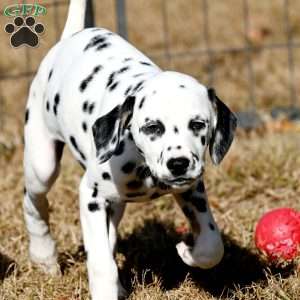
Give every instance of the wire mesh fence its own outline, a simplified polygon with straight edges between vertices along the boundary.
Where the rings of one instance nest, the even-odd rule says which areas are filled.
[[[195,76],[206,84],[218,88],[220,80],[216,80],[220,62],[226,61],[227,57],[234,58],[230,64],[230,70],[236,72],[236,79],[239,80],[239,68],[243,69],[243,104],[233,105],[235,110],[243,110],[255,112],[262,106],[258,103],[261,96],[257,91],[257,79],[258,75],[256,57],[265,51],[281,51],[280,57],[285,61],[278,68],[284,68],[285,79],[282,88],[286,92],[275,101],[268,99],[268,109],[279,105],[285,107],[294,107],[299,106],[299,92],[297,88],[297,81],[299,77],[296,66],[299,55],[300,39],[295,37],[295,20],[291,20],[290,15],[295,9],[295,2],[288,0],[276,0],[276,9],[281,12],[280,23],[283,28],[283,38],[278,41],[264,42],[264,35],[268,35],[264,28],[259,31],[253,33],[251,26],[253,16],[251,10],[252,0],[234,0],[226,2],[230,5],[234,4],[233,8],[224,6],[221,1],[195,0],[184,1],[179,5],[180,0],[151,0],[154,10],[143,9],[144,1],[140,1],[141,5],[136,8],[138,2],[133,0],[114,0],[111,9],[111,14],[115,24],[108,27],[119,32],[122,36],[143,49],[154,61],[162,62],[163,67],[182,70],[193,75],[196,73],[192,70],[199,62],[199,68],[205,69],[203,79],[201,72]],[[42,1],[48,12],[47,31],[53,30],[52,41],[44,41],[43,49],[38,57],[34,54],[33,50],[27,47],[22,52],[25,57],[25,67],[10,73],[10,69],[2,70],[0,60],[0,84],[9,81],[13,83],[20,80],[27,83],[27,88],[38,66],[38,62],[52,45],[59,39],[64,23],[68,6],[68,1],[62,0]],[[241,43],[230,42],[231,37],[229,32],[225,45],[217,45],[212,41],[215,34],[215,24],[220,21],[210,12],[217,7],[220,7],[222,18],[226,19],[231,10],[236,10],[235,14],[239,16],[239,21],[231,21],[232,25],[237,26],[241,36]],[[183,32],[186,36],[191,35],[189,45],[178,50],[174,45],[174,23],[177,17],[173,15],[175,5],[183,10],[188,7],[192,13],[184,20],[179,21],[183,28],[186,22],[193,24],[190,31]],[[149,35],[149,31],[139,27],[146,18],[150,18],[150,33],[154,25],[160,27],[158,33],[148,37],[154,40],[159,34],[160,40],[155,47],[145,45],[136,38],[132,32],[140,31],[141,35]],[[89,6],[88,13],[90,17],[86,25],[92,26],[94,17],[97,25],[103,26],[99,12],[108,7],[107,1],[95,1]],[[4,104],[6,96],[0,89],[0,117],[4,112]],[[275,56],[270,69],[266,69],[263,76],[268,77],[277,61]],[[194,37],[194,31],[198,32],[201,37],[201,47]],[[274,1],[265,1],[266,9],[271,9],[274,4]],[[234,81],[231,89],[236,89],[236,99],[238,96],[240,87],[236,87]],[[235,65],[235,59],[242,56],[242,63]],[[201,26],[194,20],[195,18],[201,19]],[[229,28],[223,28],[225,36]],[[223,80],[227,81],[226,72]],[[4,55],[9,55],[7,51]],[[263,42],[258,41],[261,38]],[[229,96],[232,92],[228,92]]]

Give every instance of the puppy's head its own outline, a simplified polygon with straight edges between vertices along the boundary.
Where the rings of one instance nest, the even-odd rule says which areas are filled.
[[[174,188],[182,189],[192,184],[204,171],[205,153],[208,147],[214,164],[219,164],[229,149],[232,142],[236,125],[236,119],[234,115],[228,108],[216,95],[213,89],[208,89],[189,76],[174,72],[162,72],[147,82],[140,91],[133,96],[129,96],[122,105],[116,107],[106,115],[98,119],[93,126],[93,132],[98,156],[101,162],[108,160],[113,154],[117,147],[121,137],[125,130],[129,125],[136,145],[142,154],[153,175],[161,181]]]

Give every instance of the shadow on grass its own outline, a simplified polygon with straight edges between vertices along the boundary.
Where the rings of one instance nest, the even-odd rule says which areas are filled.
[[[16,265],[15,261],[10,258],[9,257],[5,255],[0,253],[0,282],[1,282],[6,278],[10,276],[15,270],[16,269]]]
[[[268,265],[264,264],[257,256],[247,250],[242,248],[232,241],[229,236],[223,236],[225,247],[225,255],[222,262],[215,268],[208,270],[203,270],[186,266],[181,260],[176,251],[175,245],[185,237],[177,233],[171,225],[162,224],[155,221],[147,221],[142,228],[137,229],[130,235],[124,239],[118,241],[118,252],[123,253],[126,258],[123,269],[120,273],[121,279],[125,287],[129,290],[131,286],[134,275],[132,271],[133,269],[138,277],[139,282],[151,283],[153,278],[152,274],[158,275],[161,280],[162,288],[168,290],[179,286],[185,279],[188,274],[195,284],[206,290],[214,296],[219,297],[223,295],[230,295],[230,291],[234,290],[236,285],[242,288],[252,283],[256,283],[260,281],[266,281],[265,272],[267,268],[271,274],[281,273],[282,277],[288,276],[292,272],[292,267],[287,269],[270,269]]]
[[[64,274],[70,269],[77,263],[81,263],[86,261],[86,253],[83,245],[81,245],[73,252],[65,252],[59,253],[58,257],[58,261],[62,274]]]

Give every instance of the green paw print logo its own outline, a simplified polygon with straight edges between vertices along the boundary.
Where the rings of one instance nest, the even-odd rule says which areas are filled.
[[[35,3],[36,4],[24,4],[10,5],[4,9],[4,15],[8,17],[14,17],[13,21],[5,25],[4,29],[6,33],[10,34],[10,42],[12,47],[17,48],[21,46],[37,47],[39,45],[39,41],[40,35],[44,33],[45,29],[44,25],[41,23],[36,21],[34,17],[46,14],[46,9],[43,7]]]

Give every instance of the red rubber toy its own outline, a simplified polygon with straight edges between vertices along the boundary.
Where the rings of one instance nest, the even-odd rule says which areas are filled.
[[[257,224],[255,232],[255,243],[258,249],[264,253],[272,262],[280,259],[286,260],[290,260],[294,258],[299,254],[300,246],[300,213],[290,208],[279,208],[264,214]]]

